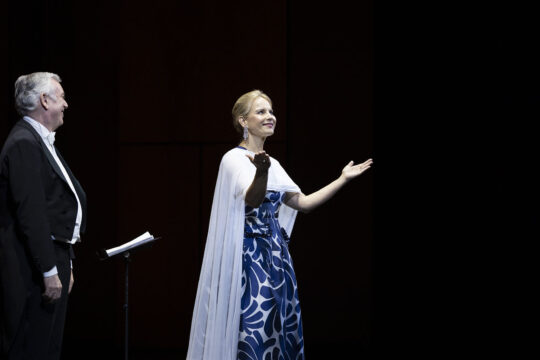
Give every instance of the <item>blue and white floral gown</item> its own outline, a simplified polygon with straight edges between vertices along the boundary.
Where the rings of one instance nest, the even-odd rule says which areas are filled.
[[[286,242],[293,229],[297,211],[282,202],[284,193],[302,193],[300,189],[288,175],[277,159],[271,157],[271,165],[268,171],[267,200],[258,209],[246,208],[245,195],[255,176],[256,169],[247,156],[255,154],[243,148],[237,147],[228,151],[221,159],[214,193],[207,237],[192,318],[187,360],[304,359],[302,330],[296,283]]]
[[[259,208],[245,207],[245,219],[242,264],[242,287],[240,331],[238,346],[238,360],[304,360],[304,346],[301,316],[296,279],[291,258],[288,249],[288,237],[286,232],[280,225],[278,219],[279,210],[286,192],[268,191],[264,200]]]

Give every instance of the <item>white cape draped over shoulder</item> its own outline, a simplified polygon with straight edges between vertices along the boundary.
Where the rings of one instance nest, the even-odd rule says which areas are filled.
[[[256,169],[246,155],[254,156],[250,151],[238,147],[230,150],[222,157],[215,188],[205,249],[196,296],[192,320],[187,360],[236,360],[240,319],[242,260],[245,214],[245,195],[254,178]],[[301,193],[300,189],[291,179],[276,159],[270,157],[271,163],[268,174],[267,190],[295,193]],[[290,237],[297,211],[282,203],[278,220]]]

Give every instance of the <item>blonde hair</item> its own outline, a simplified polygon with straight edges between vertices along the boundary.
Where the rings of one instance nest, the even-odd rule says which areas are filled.
[[[252,105],[255,99],[261,97],[268,101],[272,107],[272,102],[269,96],[259,90],[254,90],[240,96],[235,103],[232,109],[232,113],[233,123],[234,128],[241,134],[243,133],[243,129],[238,120],[241,117],[246,118],[251,110]]]

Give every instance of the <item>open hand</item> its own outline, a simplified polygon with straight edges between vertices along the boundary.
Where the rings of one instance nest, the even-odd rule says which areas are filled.
[[[355,163],[351,161],[344,167],[342,171],[342,176],[346,179],[344,180],[349,180],[358,176],[371,167],[373,160],[369,159],[364,162],[356,165],[352,165]]]
[[[255,166],[258,170],[267,171],[270,166],[270,158],[268,154],[267,155],[265,151],[261,151],[254,154],[254,157],[249,156],[251,155],[246,155]]]

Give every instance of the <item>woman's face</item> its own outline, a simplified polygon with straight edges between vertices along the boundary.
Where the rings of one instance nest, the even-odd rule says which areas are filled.
[[[241,121],[241,126],[246,126],[247,125],[250,136],[254,136],[264,138],[273,135],[277,120],[273,114],[273,110],[269,102],[265,98],[259,97],[254,100],[250,111],[245,120]]]

